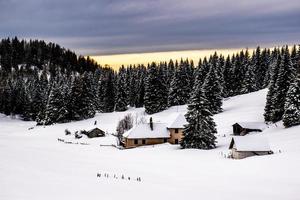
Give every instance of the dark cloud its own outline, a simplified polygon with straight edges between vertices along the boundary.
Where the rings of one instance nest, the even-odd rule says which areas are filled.
[[[232,48],[261,45],[278,45],[299,42],[300,28],[300,0],[254,0],[250,1],[222,0],[201,1],[195,0],[101,0],[0,0],[0,37],[16,36],[24,38],[36,38],[59,43],[64,46],[83,54],[108,54],[138,52],[197,49]]]

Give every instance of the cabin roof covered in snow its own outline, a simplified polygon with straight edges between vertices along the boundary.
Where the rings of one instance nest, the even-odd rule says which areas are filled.
[[[164,123],[153,123],[153,130],[151,130],[150,125],[149,123],[143,123],[136,126],[135,126],[123,134],[123,137],[131,139],[135,138],[169,138],[170,136],[170,134],[166,127],[166,124]]]
[[[188,124],[184,115],[180,113],[175,113],[177,114],[174,114],[170,116],[171,120],[169,124],[168,123],[167,128],[184,128],[184,125]]]
[[[229,149],[235,148],[238,151],[271,151],[269,143],[267,139],[267,138],[259,136],[236,136],[234,137],[233,137],[230,144]]]
[[[267,126],[265,123],[261,122],[238,122],[234,124],[239,124],[241,127],[251,129],[258,129],[263,130],[268,127]]]

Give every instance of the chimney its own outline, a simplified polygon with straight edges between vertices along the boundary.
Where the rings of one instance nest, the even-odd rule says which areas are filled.
[[[150,127],[153,132],[153,121],[151,116],[150,118]]]

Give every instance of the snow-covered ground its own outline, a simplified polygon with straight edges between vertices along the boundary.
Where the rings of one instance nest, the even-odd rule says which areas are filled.
[[[300,126],[288,129],[284,129],[281,123],[270,126],[261,133],[253,133],[267,137],[275,154],[267,156],[253,157],[240,160],[225,159],[221,154],[227,152],[231,137],[232,129],[231,125],[238,121],[249,122],[263,122],[263,112],[267,90],[257,92],[226,99],[223,106],[224,112],[213,117],[218,125],[218,147],[213,150],[181,150],[179,146],[167,144],[137,148],[128,150],[121,150],[108,146],[100,146],[100,144],[116,144],[115,137],[109,135],[104,138],[74,140],[74,136],[65,136],[64,131],[67,128],[72,131],[92,128],[96,119],[99,127],[109,133],[113,133],[119,120],[128,113],[149,118],[142,109],[133,109],[120,113],[99,113],[93,119],[44,127],[36,127],[34,122],[26,122],[0,115],[0,200],[18,200],[89,199],[177,199],[244,200],[287,200],[300,200]],[[180,106],[171,108],[163,112],[152,115],[154,121],[168,122],[170,114],[176,112],[186,113],[186,106]],[[66,144],[57,140],[59,138],[75,143],[87,143],[90,145],[72,144]],[[103,177],[104,173],[108,174],[109,178]],[[141,181],[136,181],[137,177],[141,177]],[[97,173],[101,174],[101,177],[97,177]],[[120,178],[123,174],[125,179]]]

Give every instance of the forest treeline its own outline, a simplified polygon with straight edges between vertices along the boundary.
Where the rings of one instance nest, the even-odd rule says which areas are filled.
[[[80,56],[69,50],[63,48],[56,44],[37,40],[24,41],[17,38],[0,40],[0,112],[9,115],[19,115],[25,120],[35,120],[39,124],[46,125],[90,118],[94,116],[96,112],[126,111],[129,106],[136,107],[145,107],[146,113],[150,114],[162,111],[171,106],[189,104],[195,86],[201,86],[201,90],[209,103],[209,109],[214,114],[222,111],[221,107],[223,98],[256,91],[268,87],[270,88],[265,109],[265,120],[274,122],[288,117],[297,122],[294,114],[299,107],[286,105],[288,101],[294,105],[300,99],[289,94],[299,90],[299,82],[297,78],[297,71],[299,67],[300,47],[295,45],[290,50],[287,46],[271,49],[262,49],[258,47],[252,52],[245,50],[238,52],[234,55],[225,57],[216,53],[195,63],[187,59],[141,65],[120,66],[118,73],[107,67],[101,67],[91,59]],[[287,126],[294,124],[287,122]]]

